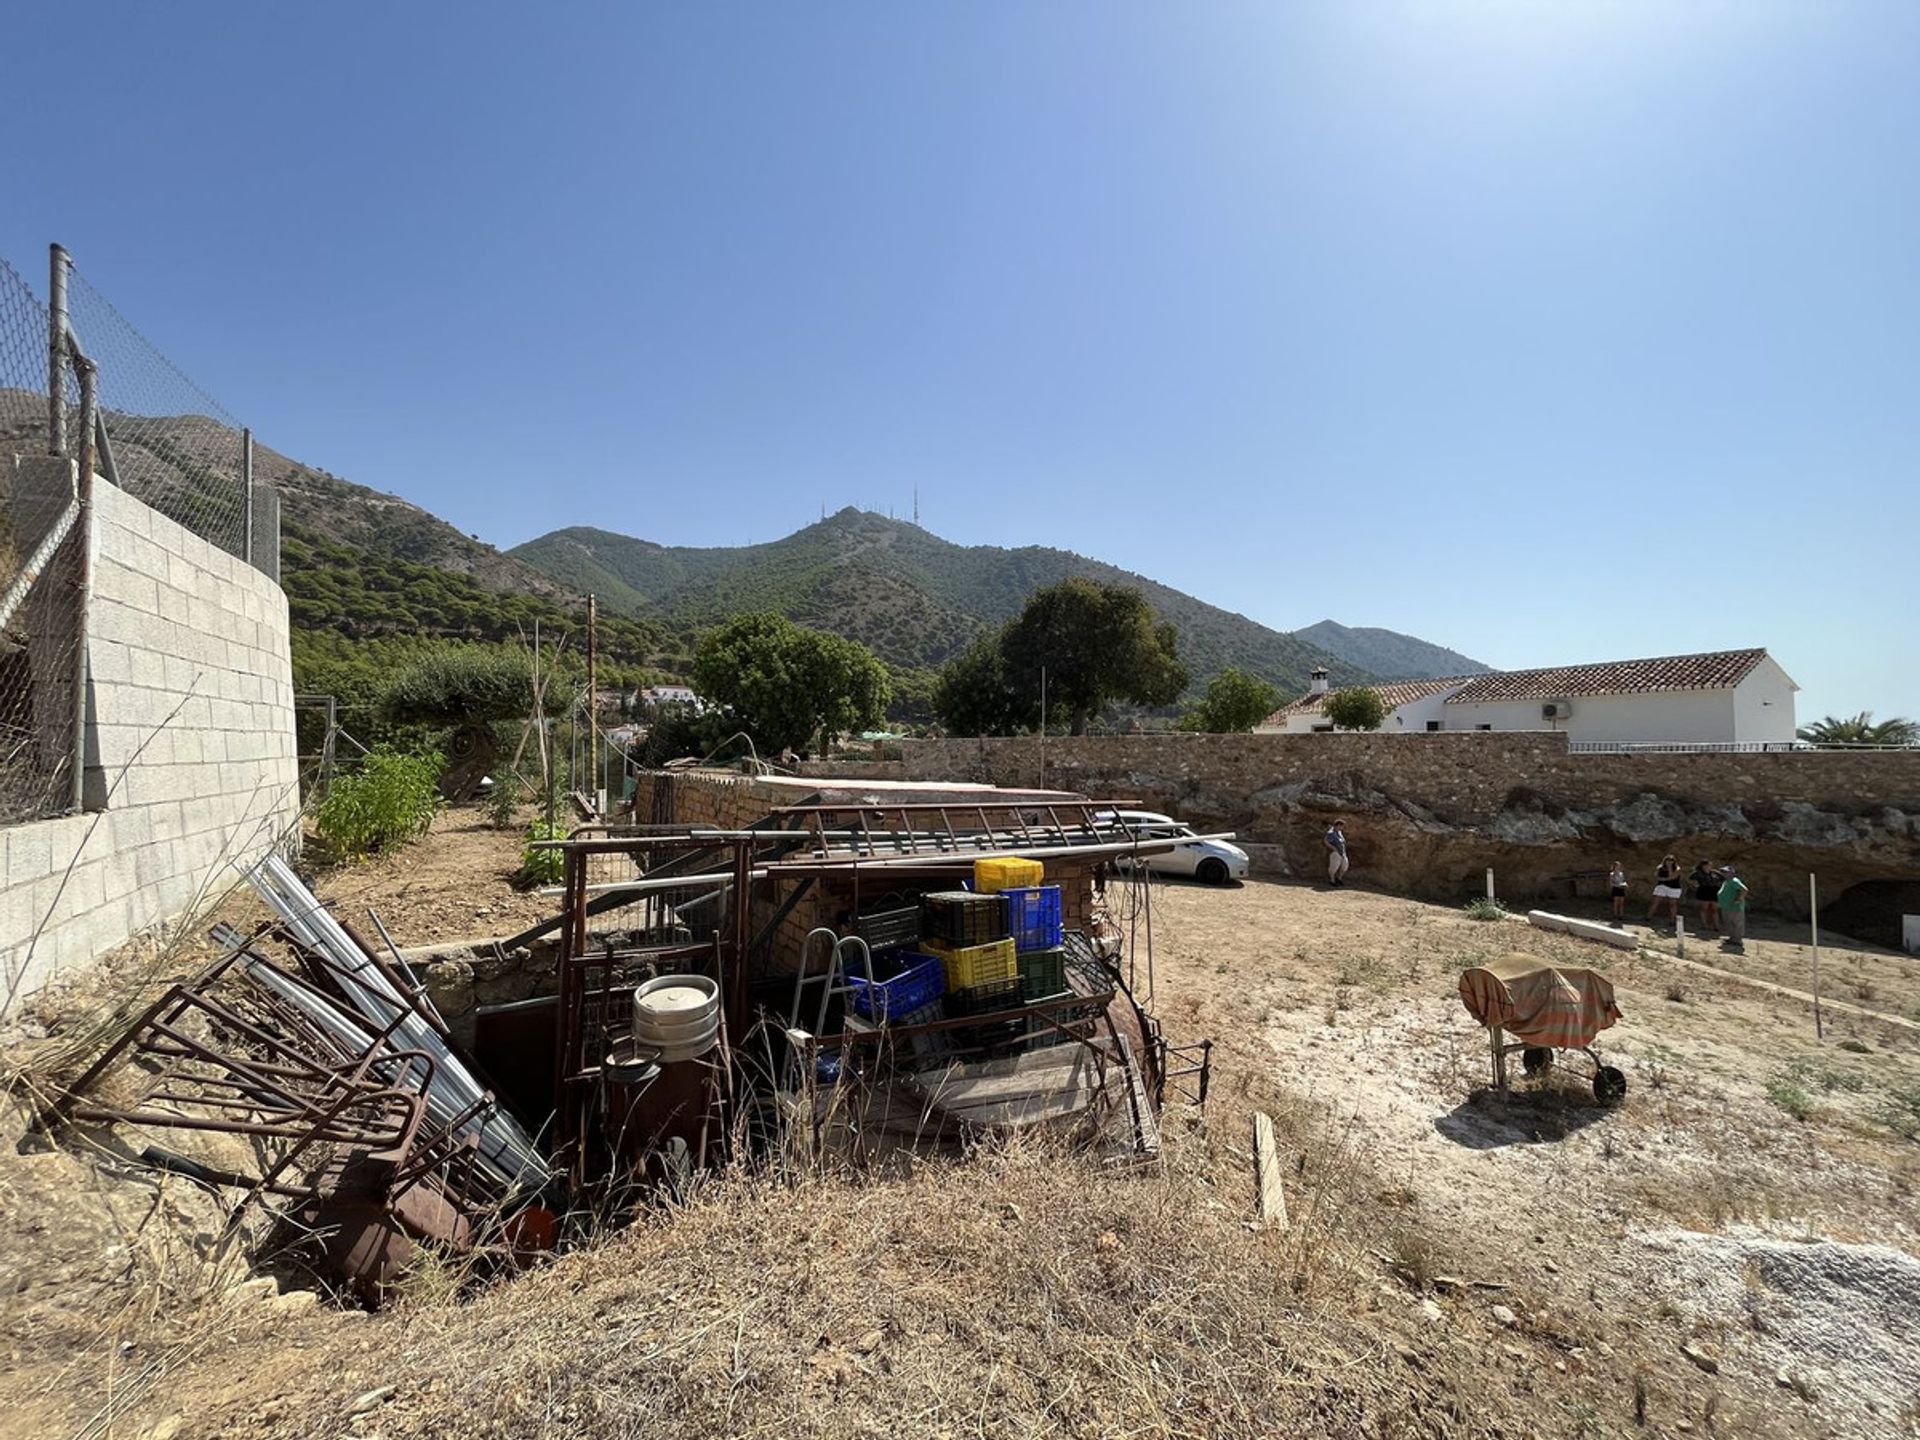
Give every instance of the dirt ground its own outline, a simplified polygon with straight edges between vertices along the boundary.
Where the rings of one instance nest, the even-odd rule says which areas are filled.
[[[9,1354],[0,1385],[0,1436],[86,1435],[188,1440],[201,1436],[1001,1435],[1864,1436],[1920,1435],[1920,1028],[1920,979],[1908,956],[1824,940],[1825,1037],[1796,991],[1812,981],[1802,935],[1758,923],[1744,959],[1689,941],[1687,958],[1613,950],[1358,888],[1260,882],[1219,890],[1176,882],[1112,889],[1117,919],[1136,941],[1135,984],[1175,1041],[1214,1038],[1214,1086],[1205,1114],[1170,1106],[1164,1169],[1124,1181],[1033,1155],[987,1155],[870,1188],[832,1176],[782,1188],[735,1180],[605,1244],[464,1299],[449,1276],[429,1275],[392,1310],[371,1317],[208,1261],[218,1217],[197,1193],[75,1153],[0,1154],[0,1253]],[[1456,998],[1461,970],[1516,949],[1606,971],[1624,1016],[1598,1043],[1631,1086],[1618,1108],[1597,1105],[1576,1056],[1503,1102],[1490,1093],[1486,1042]],[[554,903],[510,888],[516,841],[457,811],[403,858],[323,875],[318,892],[356,920],[371,903],[403,946],[521,929]],[[1256,1231],[1246,1137],[1256,1108],[1278,1121],[1291,1226]],[[43,1050],[68,1038],[85,989],[49,1006]]]

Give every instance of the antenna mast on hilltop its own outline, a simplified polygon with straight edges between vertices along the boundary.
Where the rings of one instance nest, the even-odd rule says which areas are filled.
[[[913,513],[913,522],[917,528],[920,524],[920,509],[917,483],[914,488]]]

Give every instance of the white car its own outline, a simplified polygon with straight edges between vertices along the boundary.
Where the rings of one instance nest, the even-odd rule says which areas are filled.
[[[1188,875],[1208,884],[1223,884],[1247,877],[1250,859],[1244,850],[1225,841],[1200,839],[1193,827],[1156,812],[1127,810],[1102,812],[1096,818],[1101,827],[1116,827],[1130,832],[1143,840],[1183,839],[1188,842],[1164,851],[1138,858],[1139,867],[1158,874]],[[1126,856],[1115,861],[1117,868],[1127,868],[1136,862]]]

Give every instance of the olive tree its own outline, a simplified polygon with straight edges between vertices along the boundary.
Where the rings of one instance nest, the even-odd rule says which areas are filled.
[[[1329,694],[1323,705],[1323,713],[1339,730],[1372,731],[1380,728],[1388,713],[1384,700],[1377,691],[1369,687],[1358,686],[1344,688]]]

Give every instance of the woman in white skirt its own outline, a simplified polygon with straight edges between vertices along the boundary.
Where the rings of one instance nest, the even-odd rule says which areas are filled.
[[[1684,875],[1675,857],[1669,853],[1663,859],[1656,871],[1652,898],[1647,917],[1650,922],[1654,920],[1661,905],[1666,904],[1669,919],[1677,925],[1679,906],[1685,895]]]

